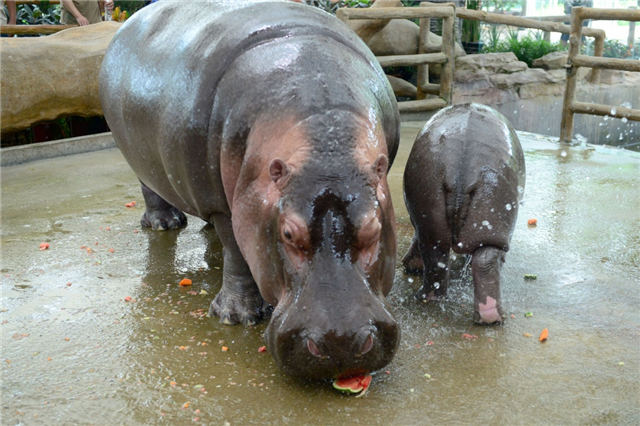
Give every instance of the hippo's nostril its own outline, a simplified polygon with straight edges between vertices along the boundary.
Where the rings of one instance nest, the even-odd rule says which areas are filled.
[[[365,340],[365,341],[362,346],[360,351],[359,356],[363,356],[373,348],[373,343],[374,343],[372,334],[369,334]]]
[[[312,355],[316,357],[321,358],[323,357],[315,342],[310,338],[306,338],[307,348]]]

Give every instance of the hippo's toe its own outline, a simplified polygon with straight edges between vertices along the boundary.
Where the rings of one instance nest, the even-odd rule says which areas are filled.
[[[255,294],[245,294],[239,295],[226,291],[224,286],[219,292],[211,303],[209,310],[209,315],[219,317],[221,323],[228,325],[233,325],[241,323],[246,326],[250,326],[254,325],[262,319],[269,310],[269,306],[262,298],[256,288]]]
[[[187,222],[187,219],[184,213],[172,206],[169,210],[154,211],[150,212],[150,211],[145,212],[141,219],[141,226],[149,228],[153,230],[164,230],[177,229],[186,226]]]

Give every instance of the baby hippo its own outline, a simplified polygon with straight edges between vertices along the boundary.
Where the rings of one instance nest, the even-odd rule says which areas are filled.
[[[449,251],[472,255],[472,273],[474,285],[474,322],[481,324],[501,323],[503,319],[500,300],[500,273],[516,221],[518,206],[525,186],[525,168],[523,152],[516,133],[503,115],[487,106],[476,104],[466,104],[445,108],[433,116],[426,124],[413,145],[404,173],[404,189],[405,201],[415,232],[412,245],[402,261],[408,273],[423,270],[423,285],[415,296],[422,300],[432,300],[445,296],[449,278]]]

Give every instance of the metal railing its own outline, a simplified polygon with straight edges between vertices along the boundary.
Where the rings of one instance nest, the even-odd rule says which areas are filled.
[[[578,69],[582,67],[590,67],[594,69],[611,69],[640,72],[640,60],[630,60],[587,56],[579,54],[583,30],[582,23],[584,19],[609,20],[624,20],[634,22],[640,21],[640,10],[626,9],[601,9],[577,7],[572,9],[571,20],[570,46],[568,57],[568,66],[562,115],[560,141],[570,142],[572,138],[575,113],[601,115],[640,121],[640,110],[617,106],[581,102],[575,101],[575,94]]]

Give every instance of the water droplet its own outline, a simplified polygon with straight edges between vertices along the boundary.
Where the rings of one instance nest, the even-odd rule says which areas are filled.
[[[408,282],[411,283],[415,282],[414,281],[414,279],[412,278],[408,278]]]
[[[615,115],[617,113],[617,109],[614,107],[613,107],[610,112],[612,114],[610,115]]]
[[[505,206],[505,208],[508,212],[509,211],[512,209],[512,205],[509,203],[508,202]]]
[[[624,117],[620,120],[624,123],[627,123],[628,121],[629,120],[625,117]]]
[[[563,152],[562,150],[560,154],[562,157],[566,157],[567,156],[567,152],[563,150]]]
[[[460,242],[457,244],[459,248],[462,248],[463,247],[463,243]]]
[[[446,268],[446,265],[444,263],[440,262],[438,262],[437,265],[439,268],[444,269]]]
[[[433,286],[435,289],[439,289],[440,288],[440,284],[439,282],[435,282],[433,285]]]

